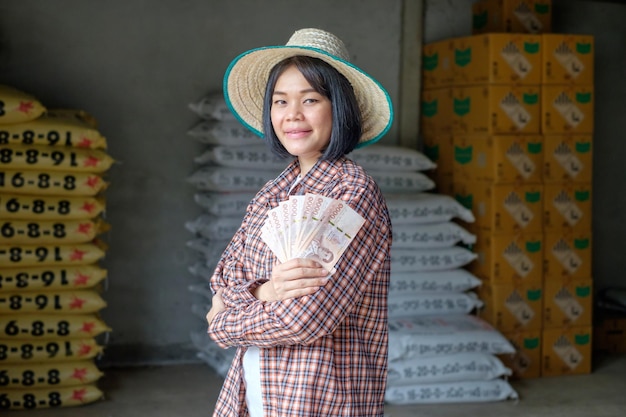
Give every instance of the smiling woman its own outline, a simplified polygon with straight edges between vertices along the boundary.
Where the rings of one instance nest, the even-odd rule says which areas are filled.
[[[236,347],[237,351],[216,405],[215,416],[249,415],[253,417],[287,415],[311,416],[334,415],[366,417],[383,415],[387,362],[387,302],[390,270],[391,224],[385,200],[375,180],[346,156],[356,148],[376,142],[388,131],[392,120],[391,103],[386,91],[371,77],[347,61],[349,56],[342,41],[330,33],[315,29],[305,29],[295,32],[286,46],[260,48],[243,54],[234,60],[225,74],[225,98],[237,118],[254,132],[263,136],[274,153],[289,160],[289,164],[277,178],[267,183],[252,199],[241,226],[224,252],[211,279],[213,294],[212,307],[207,316],[210,336],[222,347]],[[305,206],[330,201],[361,218],[362,224],[351,236],[342,252],[326,251],[329,241],[315,240],[319,234],[304,232],[293,240],[284,235],[289,245],[308,249],[294,258],[275,255],[273,248],[282,246],[269,236],[268,229],[285,230],[277,226],[266,226],[267,215],[272,213],[272,225],[282,224],[275,209],[300,200],[303,196],[303,212],[311,211],[312,227],[322,223],[324,210]]]

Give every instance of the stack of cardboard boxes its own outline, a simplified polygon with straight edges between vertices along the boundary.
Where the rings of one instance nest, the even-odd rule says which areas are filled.
[[[474,35],[435,42],[424,46],[423,55],[422,129],[424,152],[439,165],[433,176],[440,192],[452,195],[474,212],[476,223],[463,225],[478,237],[474,249],[479,258],[467,267],[484,282],[479,293],[485,305],[479,315],[491,323],[516,345],[518,352],[515,358],[504,358],[520,378],[587,373],[591,371],[592,282],[591,277],[591,151],[593,128],[593,40],[591,36],[546,33],[550,27],[550,1],[487,0],[474,3]],[[544,33],[511,33],[531,30]],[[521,20],[527,23],[520,26],[512,23]]]

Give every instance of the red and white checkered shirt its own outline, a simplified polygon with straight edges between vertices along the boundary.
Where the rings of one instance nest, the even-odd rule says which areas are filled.
[[[260,350],[261,385],[265,417],[306,416],[351,416],[355,417],[382,416],[386,383],[388,342],[387,299],[390,271],[391,223],[385,201],[375,181],[350,159],[342,158],[335,161],[319,161],[292,190],[290,194],[313,193],[344,201],[367,220],[336,266],[336,271],[329,282],[314,294],[282,301],[264,302],[257,300],[249,291],[270,279],[275,256],[261,238],[261,229],[268,211],[289,197],[289,190],[300,172],[299,164],[295,160],[274,180],[267,183],[251,202],[241,226],[222,256],[210,281],[213,292],[222,287],[226,310],[216,315],[209,327],[209,335],[221,346],[238,348],[216,404],[214,416],[247,416],[242,368],[242,358],[247,346],[258,346]]]

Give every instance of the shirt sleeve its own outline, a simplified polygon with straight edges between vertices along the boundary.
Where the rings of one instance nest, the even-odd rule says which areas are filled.
[[[209,327],[209,335],[222,347],[237,346],[249,346],[270,347],[282,345],[307,344],[333,332],[350,313],[362,298],[370,282],[383,276],[388,280],[389,272],[389,253],[391,241],[391,227],[386,207],[380,194],[362,186],[357,186],[335,193],[331,197],[343,200],[365,218],[365,223],[342,257],[330,281],[322,288],[312,295],[280,301],[268,302],[256,301],[246,304],[239,304],[239,308],[228,308],[215,316]]]
[[[244,249],[247,224],[247,219],[250,214],[246,214],[241,225],[229,243],[222,255],[210,280],[210,286],[214,295],[218,289],[222,289],[222,298],[226,307],[230,309],[238,309],[253,302],[258,301],[251,293],[251,289],[262,284],[267,279],[251,280],[247,279],[241,255]],[[247,209],[247,213],[251,211]]]

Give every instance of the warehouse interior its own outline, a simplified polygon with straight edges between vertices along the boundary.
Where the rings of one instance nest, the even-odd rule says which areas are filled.
[[[188,246],[192,235],[185,225],[202,214],[202,208],[193,201],[196,191],[187,179],[199,168],[195,160],[207,146],[188,134],[201,118],[191,107],[205,96],[221,91],[223,74],[232,59],[245,50],[266,45],[281,45],[297,28],[318,27],[335,33],[345,41],[354,64],[368,71],[388,90],[395,108],[395,122],[380,144],[423,150],[424,138],[420,128],[423,45],[472,34],[472,5],[476,0],[397,0],[293,1],[137,0],[98,2],[60,0],[53,2],[0,0],[0,83],[30,93],[49,109],[80,109],[92,115],[107,143],[106,151],[115,161],[107,172],[104,218],[111,228],[101,236],[107,251],[99,264],[108,271],[101,295],[107,306],[98,314],[110,330],[98,336],[105,349],[96,362],[102,374],[97,383],[104,397],[84,406],[26,411],[30,415],[46,417],[101,416],[197,416],[211,414],[224,377],[200,358],[189,334],[206,331],[206,324],[191,309],[199,301],[198,278],[189,271],[198,254]],[[594,40],[594,107],[592,199],[592,272],[594,301],[606,289],[626,287],[621,273],[626,267],[622,241],[626,231],[623,212],[626,196],[619,192],[626,144],[622,139],[621,119],[626,99],[626,85],[623,80],[626,56],[621,52],[626,40],[626,2],[614,0],[551,0],[552,33],[591,35]],[[485,415],[519,415],[618,416],[625,410],[626,358],[623,353],[594,351],[589,373],[514,380],[510,382],[520,398],[476,404],[390,404],[385,411],[387,416],[456,416],[470,412]]]

